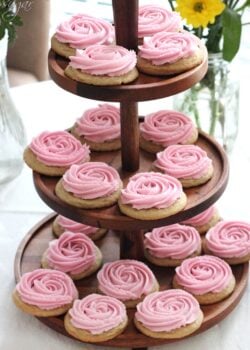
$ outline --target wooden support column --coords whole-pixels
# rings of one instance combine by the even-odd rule
[[[139,126],[138,111],[138,107],[137,102],[120,102],[121,124],[121,143],[122,147],[121,152],[122,166],[123,170],[129,171],[133,172],[139,170]]]
[[[143,245],[143,241],[144,235],[143,231],[137,232],[139,231],[133,232],[135,231],[130,231],[128,232],[120,232],[120,258],[123,259],[134,259],[142,261],[144,258]]]

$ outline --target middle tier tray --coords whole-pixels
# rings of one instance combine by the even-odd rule
[[[93,209],[89,210],[76,208],[64,202],[57,197],[55,193],[55,187],[60,177],[50,177],[34,172],[33,177],[36,189],[43,201],[55,211],[76,221],[84,223],[93,226],[125,231],[134,231],[153,228],[171,224],[182,221],[196,215],[211,206],[221,195],[224,191],[228,182],[229,172],[229,165],[227,157],[222,147],[211,137],[200,130],[198,140],[196,144],[206,151],[208,155],[213,161],[214,171],[213,177],[205,184],[184,190],[188,199],[186,207],[184,210],[172,216],[157,220],[137,220],[124,215],[120,211],[117,205],[102,209]],[[106,163],[117,169],[125,187],[129,179],[134,173],[122,170],[120,151],[110,152],[91,152],[91,161],[101,161]],[[155,155],[140,150],[140,166],[138,172],[152,171],[152,163],[155,159]]]

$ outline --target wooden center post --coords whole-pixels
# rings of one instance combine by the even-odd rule
[[[124,171],[134,172],[139,169],[139,128],[138,107],[138,103],[127,100],[124,102],[120,102],[121,128],[121,146],[122,144],[121,157],[122,167]],[[117,44],[137,52],[138,38],[138,0],[112,0],[116,40]],[[143,232],[130,232],[126,231],[124,232],[120,232],[120,259],[143,259]]]

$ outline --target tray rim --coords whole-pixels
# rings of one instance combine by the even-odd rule
[[[214,308],[214,312],[209,317],[205,316],[205,320],[199,330],[187,337],[175,340],[154,339],[140,334],[139,339],[134,339],[134,343],[130,345],[134,348],[142,349],[141,341],[141,337],[146,338],[144,347],[150,346],[161,345],[184,340],[189,337],[191,337],[203,332],[215,325],[229,315],[233,311],[240,301],[248,284],[249,263],[245,263],[237,266],[241,266],[241,276],[240,280],[237,284],[237,289],[235,289],[231,296],[230,296],[222,302],[226,304],[226,310],[223,309],[223,318],[220,312],[218,315],[217,308]],[[25,237],[21,241],[16,252],[14,264],[14,272],[16,283],[19,281],[21,275],[20,271],[22,259],[23,256],[27,247],[34,237],[39,234],[39,230],[41,230],[43,226],[51,224],[57,214],[58,213],[51,213],[45,217],[29,230]],[[99,346],[123,347],[127,347],[127,343],[124,338],[123,340],[118,337],[109,341],[98,343],[92,343]],[[63,335],[75,340],[77,340],[64,332],[54,328],[51,326],[51,322],[59,322],[59,318],[41,318],[37,317],[39,320],[50,328]]]
[[[168,97],[188,89],[203,78],[206,73],[208,65],[208,55],[206,47],[202,44],[203,59],[202,63],[190,70],[173,76],[166,77],[150,76],[139,72],[139,77],[143,77],[144,80],[149,82],[139,83],[134,82],[134,83],[115,86],[96,86],[75,81],[72,79],[64,75],[64,70],[61,66],[68,64],[69,60],[55,53],[53,49],[50,49],[48,55],[48,64],[49,72],[54,82],[62,88],[67,91],[82,97],[101,100],[103,101],[118,102],[130,101],[131,102],[153,100]],[[156,80],[153,82],[149,81],[151,80]]]
[[[52,192],[48,188],[42,180],[44,176],[33,171],[33,179],[36,190],[44,202],[57,212],[74,220],[94,226],[118,230],[123,230],[120,223],[122,222],[126,230],[134,230],[134,226],[137,230],[154,228],[152,227],[162,226],[185,220],[208,208],[210,206],[220,197],[226,188],[229,177],[229,162],[226,153],[220,144],[214,139],[203,131],[199,130],[199,137],[207,143],[211,148],[216,150],[216,158],[220,161],[222,170],[218,181],[211,191],[200,199],[193,207],[189,207],[176,214],[169,217],[158,220],[149,220],[145,221],[131,218],[122,214],[117,215],[106,213],[103,214],[102,210],[85,210],[68,205],[61,200]]]

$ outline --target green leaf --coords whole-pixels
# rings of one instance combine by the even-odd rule
[[[23,22],[21,18],[22,17],[16,16],[15,17],[13,20],[13,24],[17,26],[22,26],[23,24]]]
[[[241,6],[237,8],[236,6],[235,9],[238,13],[243,11],[246,7],[250,6],[250,0],[246,0]]]
[[[4,37],[5,33],[5,29],[1,24],[0,26],[0,40]]]
[[[208,50],[208,52],[213,53],[217,53],[221,51],[220,42],[221,44],[222,31],[222,27],[221,18],[219,17],[218,16],[215,22],[215,23],[209,26],[209,30],[206,43],[206,46]]]
[[[228,8],[226,8],[223,12],[222,16],[223,36],[223,58],[229,62],[233,60],[238,51],[240,46],[241,32],[241,16],[234,11]]]

